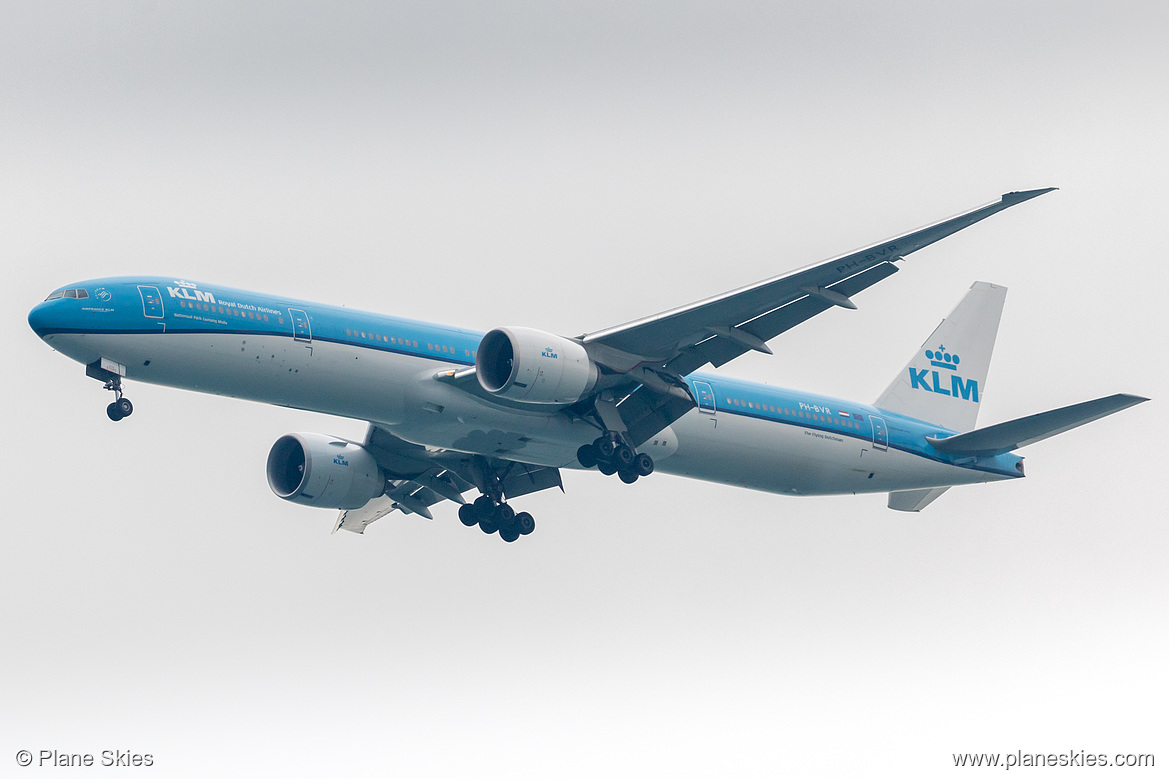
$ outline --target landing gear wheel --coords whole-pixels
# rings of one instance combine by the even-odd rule
[[[530,513],[522,512],[515,516],[514,523],[520,535],[528,535],[534,531],[535,527],[534,519]]]
[[[597,452],[602,460],[607,459],[612,457],[617,448],[617,444],[612,438],[600,438],[594,443],[597,448]]]
[[[125,397],[120,397],[115,403],[122,417],[129,417],[133,412],[133,405],[129,399]]]
[[[619,477],[622,482],[628,484],[632,484],[638,480],[639,476],[637,472],[629,470],[621,470],[619,473]]]
[[[475,500],[472,505],[479,517],[490,516],[494,509],[495,504],[490,497],[483,495]]]
[[[640,453],[635,458],[633,462],[633,470],[640,476],[648,476],[654,471],[654,463],[652,457],[645,453]]]
[[[122,420],[124,416],[120,410],[118,402],[112,402],[106,407],[106,412],[109,419],[115,422]]]
[[[478,515],[473,505],[469,504],[464,504],[459,507],[458,516],[461,523],[468,527],[475,526],[478,522]]]
[[[481,516],[478,523],[480,528],[484,533],[489,535],[494,533],[499,529],[499,525],[495,522],[493,517],[485,516]]]
[[[591,444],[587,444],[578,448],[577,453],[578,462],[585,468],[591,468],[597,465],[598,459],[596,448]]]
[[[511,543],[515,541],[520,537],[520,533],[518,529],[512,526],[508,526],[506,527],[501,527],[499,531],[500,538],[506,542]]]
[[[598,463],[598,468],[603,475],[610,476],[617,472],[617,466],[612,462],[608,460],[603,460]]]
[[[502,527],[508,525],[514,520],[515,514],[514,510],[508,504],[500,504],[496,511],[496,522]]]
[[[633,463],[635,456],[633,449],[625,444],[617,445],[614,457],[614,460],[620,469],[626,469]]]

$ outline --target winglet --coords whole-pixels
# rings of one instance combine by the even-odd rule
[[[1033,190],[1012,192],[1002,195],[1002,202],[1013,205],[1042,195],[1057,190],[1057,187],[1049,187]]]

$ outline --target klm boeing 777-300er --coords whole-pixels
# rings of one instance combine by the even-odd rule
[[[267,481],[278,498],[341,512],[334,528],[358,532],[394,510],[431,517],[431,507],[447,499],[458,504],[458,519],[511,542],[535,529],[533,517],[512,508],[514,498],[561,485],[561,468],[597,469],[630,484],[657,471],[781,494],[810,495],[887,492],[891,509],[918,512],[952,486],[1021,478],[1024,460],[1013,451],[1146,400],[1122,393],[974,430],[1006,291],[1002,286],[977,281],[874,403],[853,402],[697,371],[707,365],[718,368],[750,350],[771,354],[766,342],[833,306],[854,309],[853,296],[897,272],[903,257],[1014,205],[1051,191],[1046,189],[1005,194],[1000,200],[879,244],[665,312],[570,338],[516,325],[478,332],[168,277],[117,277],[74,283],[55,291],[29,313],[29,325],[48,345],[75,360],[114,394],[106,414],[116,422],[133,413],[124,385],[131,379],[368,421],[368,431],[360,443],[315,433],[289,433],[274,442],[267,459]]]

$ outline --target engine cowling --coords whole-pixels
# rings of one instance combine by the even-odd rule
[[[326,508],[356,509],[385,492],[386,479],[372,455],[358,444],[329,436],[311,433],[289,433],[278,439],[269,452],[266,469],[269,486],[278,497],[303,505]]]
[[[582,345],[572,340],[530,328],[505,327],[492,330],[483,337],[476,353],[476,374],[482,388],[490,393],[513,400],[536,404],[571,404],[581,399],[596,383],[599,372]]]

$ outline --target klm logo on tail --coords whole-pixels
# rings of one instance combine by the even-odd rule
[[[947,352],[944,346],[940,345],[936,350],[926,349],[925,356],[936,369],[917,369],[912,366],[908,367],[912,389],[918,389],[933,393],[951,396],[979,403],[978,382],[973,379],[966,380],[958,374],[960,359],[959,355]],[[942,369],[941,374],[937,369]]]

